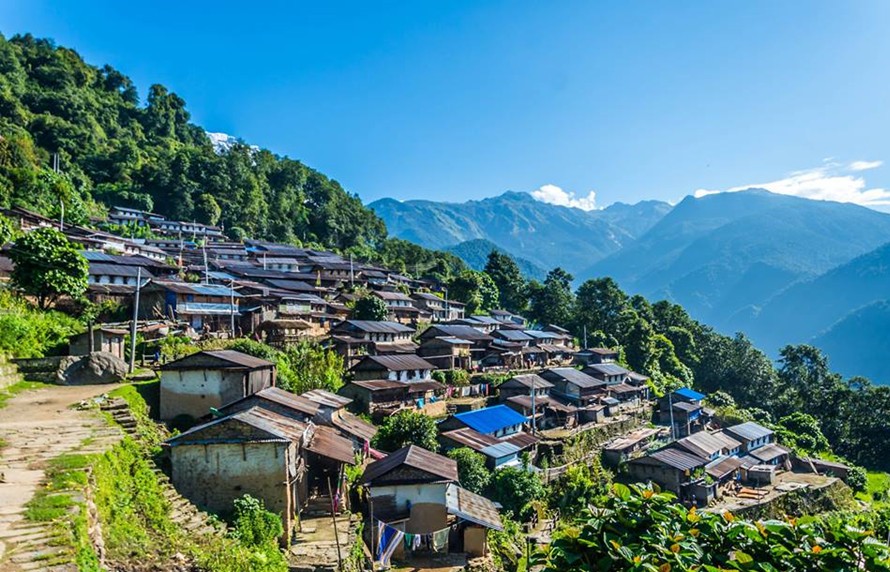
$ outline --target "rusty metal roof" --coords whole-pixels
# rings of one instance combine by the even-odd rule
[[[276,387],[270,387],[253,394],[247,396],[220,408],[220,410],[225,412],[242,403],[249,400],[261,400],[269,401],[301,413],[311,417],[318,413],[319,407],[316,403]]]
[[[542,372],[542,377],[555,377],[563,379],[572,384],[577,386],[582,389],[604,387],[607,382],[595,378],[580,371],[573,368],[565,367],[560,368],[551,368]]]
[[[503,530],[503,525],[498,510],[492,501],[484,497],[452,484],[446,488],[446,506],[448,512],[464,520],[495,530]]]
[[[360,439],[369,441],[377,434],[377,427],[372,424],[365,421],[359,417],[347,411],[342,410],[332,416],[332,424],[342,432]]]
[[[553,384],[536,374],[523,374],[521,375],[516,375],[502,383],[499,387],[500,388],[522,387],[531,389],[533,387],[536,389],[543,389],[552,388]]]
[[[696,468],[705,466],[706,460],[687,452],[676,449],[667,448],[654,452],[645,457],[631,461],[632,462],[644,462],[648,459],[657,461],[660,463],[679,470],[691,470]]]
[[[389,371],[433,370],[437,367],[418,356],[413,354],[402,354],[400,355],[384,355],[366,356],[357,364],[352,368],[353,370],[372,369],[372,370],[382,368]]]
[[[196,426],[166,441],[167,445],[171,446],[195,444],[233,443],[252,442],[300,442],[309,425],[258,407],[254,407],[249,409]],[[201,433],[215,426],[239,421],[266,433],[268,437],[260,439],[255,436],[225,436],[209,435],[205,438],[200,437]]]
[[[210,356],[219,360],[229,363],[229,367],[251,369],[261,369],[275,367],[274,363],[233,350],[219,350],[215,351],[202,351],[165,364],[160,369],[165,370],[188,369],[198,368],[201,369],[206,367],[211,369],[215,366],[209,365],[197,365],[200,361],[202,356]]]
[[[313,389],[302,394],[299,396],[322,406],[339,409],[347,405],[352,402],[352,399],[320,389]]]
[[[352,465],[356,464],[355,453],[352,442],[338,435],[335,429],[325,426],[316,426],[314,434],[306,448],[310,451],[319,455]]]
[[[404,465],[427,473],[439,479],[431,479],[429,482],[458,482],[457,462],[412,444],[391,453],[380,460],[372,463],[367,467],[362,478],[364,484],[371,484],[377,479]]]

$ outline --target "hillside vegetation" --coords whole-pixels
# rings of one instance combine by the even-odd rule
[[[109,66],[97,67],[85,63],[76,51],[27,34],[6,39],[0,35],[0,206],[21,206],[58,219],[64,202],[65,218],[70,224],[87,224],[91,217],[102,217],[109,206],[118,205],[152,210],[170,218],[222,226],[231,238],[253,238],[353,251],[364,258],[385,263],[387,254],[418,273],[436,272],[447,276],[464,268],[457,257],[388,241],[384,222],[334,180],[296,160],[275,155],[270,151],[236,143],[217,153],[204,129],[191,123],[185,101],[162,85],[151,85],[142,106],[136,87],[126,75]],[[52,154],[59,153],[60,173],[52,170]]]

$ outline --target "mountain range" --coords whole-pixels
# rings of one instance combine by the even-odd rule
[[[432,248],[446,248],[477,268],[484,264],[483,251],[497,248],[545,270],[559,265],[573,273],[577,283],[592,277],[611,276],[628,292],[641,294],[652,300],[669,299],[683,305],[693,316],[728,334],[741,331],[774,357],[785,343],[813,343],[825,349],[837,370],[847,375],[863,375],[890,384],[890,368],[880,350],[890,343],[880,333],[890,331],[890,215],[852,204],[810,200],[754,189],[686,198],[674,206],[652,200],[634,205],[618,204],[593,212],[541,203],[524,193],[507,193],[498,197],[459,204],[384,199],[370,205],[385,222],[391,233]]]

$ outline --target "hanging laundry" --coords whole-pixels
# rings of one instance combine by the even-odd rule
[[[413,535],[413,540],[411,549],[413,550],[411,551],[416,551],[420,549],[422,540],[422,535]]]
[[[447,545],[449,529],[447,528],[432,533],[432,550],[435,552],[439,552],[445,549]]]
[[[390,558],[404,536],[404,532],[389,527],[394,533],[390,540],[389,544],[384,550],[380,561],[384,566],[388,566]]]
[[[377,529],[380,531],[380,540],[378,544],[378,560],[386,566],[392,554],[404,536],[404,532],[399,530],[380,521]]]
[[[404,546],[406,551],[412,550],[415,539],[417,535],[409,533],[405,533],[404,538]]]

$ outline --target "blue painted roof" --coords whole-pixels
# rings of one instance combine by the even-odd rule
[[[688,388],[682,388],[675,391],[675,394],[687,399],[694,400],[700,400],[705,399],[706,395],[693,390]]]
[[[456,414],[454,418],[458,419],[466,425],[479,432],[485,434],[491,433],[504,428],[524,423],[526,419],[523,415],[510,408],[505,405],[498,405],[492,407]]]

